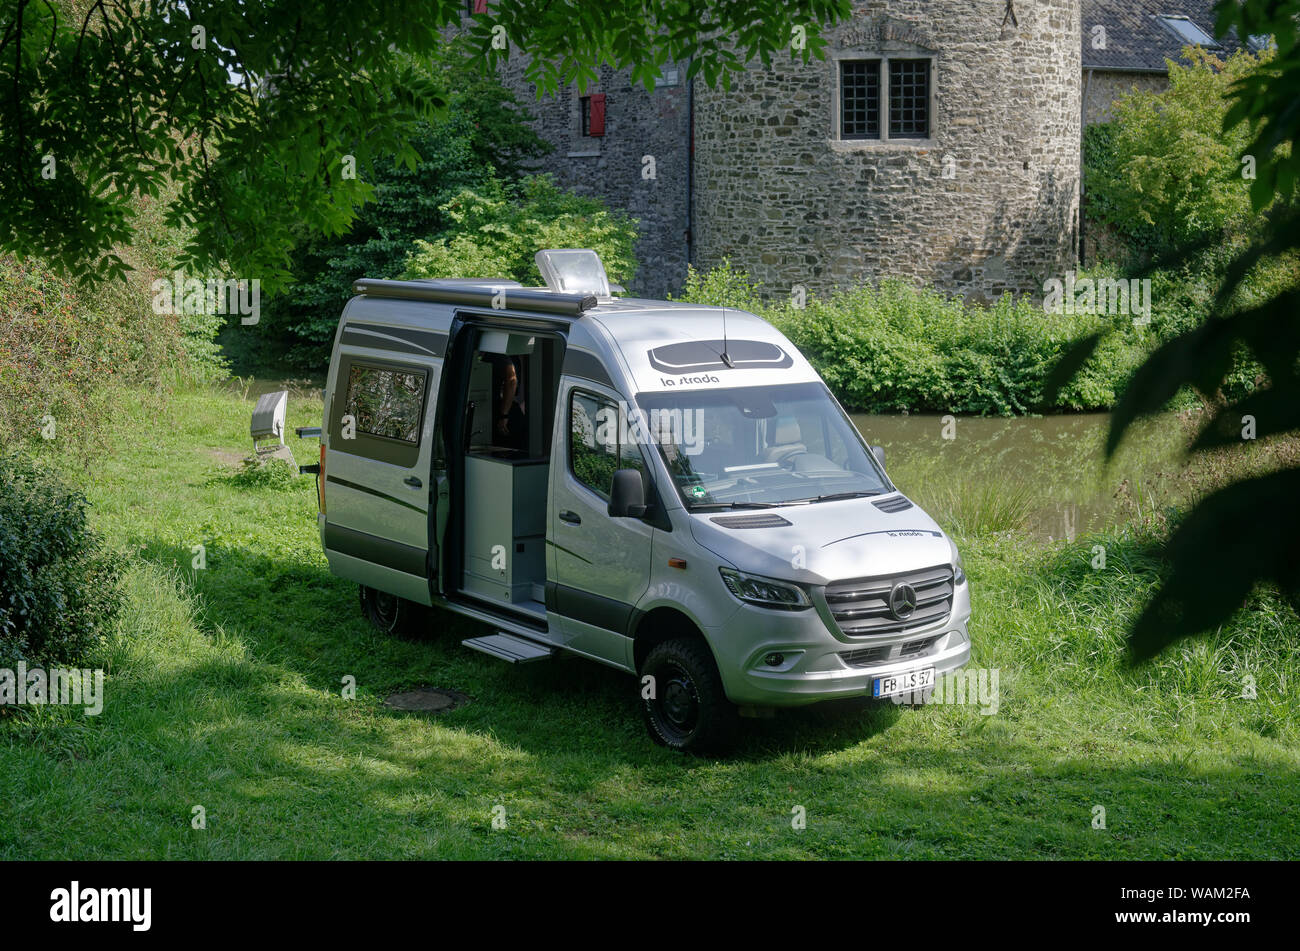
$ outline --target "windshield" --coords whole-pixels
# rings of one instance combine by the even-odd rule
[[[687,509],[769,506],[823,501],[834,498],[881,494],[893,490],[854,429],[822,383],[799,384],[639,395],[638,403],[645,416],[652,442],[657,445]]]

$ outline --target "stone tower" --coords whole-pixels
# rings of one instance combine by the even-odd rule
[[[694,108],[693,264],[705,269],[728,257],[761,282],[767,294],[784,295],[796,284],[814,291],[897,275],[977,298],[1038,290],[1045,278],[1064,273],[1075,261],[1080,171],[1080,0],[869,0],[856,4],[854,17],[828,31],[827,58],[804,65],[782,56],[746,72],[727,91],[696,84]]]

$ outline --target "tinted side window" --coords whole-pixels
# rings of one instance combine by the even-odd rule
[[[332,449],[403,467],[415,466],[420,456],[424,415],[427,408],[430,371],[422,367],[383,360],[342,355],[339,364],[336,388],[329,405],[329,445]]]
[[[619,408],[613,401],[585,393],[573,391],[570,400],[569,448],[571,472],[582,484],[607,501],[614,472],[620,468],[634,468],[644,472],[644,463],[639,449],[634,442],[625,439],[629,427],[620,418]]]
[[[350,370],[344,412],[354,417],[357,432],[418,445],[423,408],[424,386],[424,373],[420,371],[405,371],[354,363]]]

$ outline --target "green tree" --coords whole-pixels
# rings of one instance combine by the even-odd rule
[[[291,256],[292,285],[266,303],[260,323],[250,332],[244,327],[231,327],[223,338],[228,348],[246,354],[260,364],[279,363],[316,370],[327,360],[339,313],[352,293],[352,283],[359,277],[395,278],[401,274],[416,239],[438,237],[453,224],[442,208],[464,189],[483,188],[496,176],[511,184],[522,176],[524,166],[550,149],[526,122],[531,117],[493,76],[462,69],[446,115],[418,126],[409,142],[421,158],[414,169],[380,161],[373,172],[374,198],[360,210],[348,232],[338,235],[305,234]]]
[[[449,45],[466,62],[490,68],[522,52],[530,57],[526,73],[543,91],[594,78],[598,66],[631,67],[635,81],[650,84],[665,61],[689,61],[688,75],[718,82],[756,56],[767,62],[778,51],[806,61],[824,52],[818,25],[849,15],[849,0],[656,0],[582,4],[535,0],[497,2],[458,32],[467,8],[460,0],[248,0],[187,0],[174,4],[129,0],[0,0],[0,249],[41,258],[90,281],[127,270],[112,249],[133,239],[132,196],[157,194],[165,179],[181,184],[169,221],[194,228],[180,263],[194,270],[222,267],[275,289],[290,279],[290,252],[304,232],[340,235],[374,193],[373,167],[379,157],[395,155],[411,169],[419,158],[409,141],[415,127],[447,106],[448,75],[426,65]]]
[[[1250,140],[1222,171],[1218,182],[1232,181],[1249,192],[1253,210],[1266,215],[1257,235],[1228,263],[1214,297],[1209,320],[1166,341],[1139,366],[1113,414],[1106,451],[1112,455],[1135,420],[1161,411],[1182,387],[1192,386],[1211,402],[1220,393],[1239,347],[1246,349],[1266,368],[1268,384],[1239,399],[1222,401],[1191,447],[1194,452],[1300,430],[1300,288],[1276,288],[1261,300],[1242,302],[1238,290],[1260,266],[1300,252],[1300,207],[1296,192],[1300,161],[1293,147],[1300,120],[1300,46],[1297,31],[1300,0],[1220,0],[1216,7],[1218,36],[1234,28],[1239,36],[1272,36],[1277,49],[1263,66],[1236,79],[1221,132],[1235,137],[1244,126]],[[1200,499],[1174,531],[1167,545],[1168,573],[1129,634],[1134,658],[1148,658],[1179,638],[1206,634],[1227,621],[1258,582],[1274,582],[1300,611],[1300,468],[1286,468],[1239,481]],[[1176,250],[1151,262],[1155,269],[1183,263],[1213,247],[1222,237],[1212,232],[1187,235]],[[1101,338],[1093,334],[1071,350],[1052,373],[1049,389],[1071,378],[1096,350]],[[1243,177],[1246,156],[1253,160],[1256,178]]]
[[[1268,65],[1272,52],[1256,55],[1243,49],[1223,61],[1201,48],[1188,48],[1184,63],[1168,62],[1170,87],[1158,93],[1137,91],[1116,102],[1110,123],[1090,127],[1085,176],[1091,215],[1129,240],[1139,252],[1160,252],[1214,233],[1225,243],[1246,239],[1257,217],[1241,175],[1226,175],[1246,150],[1251,132],[1244,124],[1225,129],[1223,121],[1232,103],[1232,87],[1242,78]]]
[[[601,200],[561,191],[546,174],[524,178],[517,199],[501,182],[494,180],[479,190],[464,190],[442,208],[452,223],[444,236],[431,241],[417,241],[407,263],[405,278],[496,277],[536,286],[543,282],[533,256],[539,248],[586,247],[599,253],[611,283],[627,284],[637,269],[633,248],[636,238],[635,221],[622,212],[609,212]]]

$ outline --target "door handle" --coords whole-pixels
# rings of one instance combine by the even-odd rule
[[[411,476],[404,480],[405,484],[414,488],[422,488],[422,481],[417,477]]]
[[[576,525],[581,523],[581,517],[576,513],[568,510],[564,510],[559,513],[559,518],[564,522]]]

